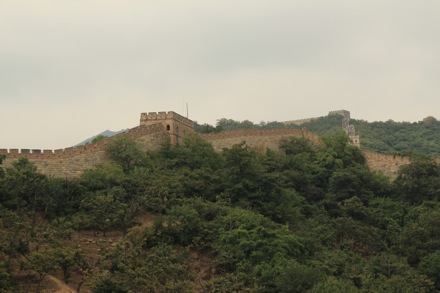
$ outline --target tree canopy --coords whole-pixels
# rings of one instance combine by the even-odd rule
[[[279,150],[257,151],[243,142],[217,153],[210,144],[195,134],[187,136],[181,145],[164,144],[159,150],[147,152],[129,136],[116,139],[106,149],[110,162],[86,171],[81,177],[72,179],[48,177],[40,173],[32,163],[25,159],[15,161],[0,174],[0,292],[41,291],[48,275],[54,275],[78,288],[86,287],[93,292],[153,292],[157,291],[194,292],[439,292],[440,207],[439,198],[440,166],[428,158],[414,158],[411,164],[402,167],[395,182],[369,170],[359,148],[349,145],[347,136],[339,132],[323,138],[323,144],[314,144],[303,138],[286,138],[281,142]],[[98,244],[93,258],[86,243],[74,243],[81,231],[90,231],[88,242]],[[106,246],[108,235],[116,231],[121,235]],[[142,216],[154,219],[147,224],[140,222]]]

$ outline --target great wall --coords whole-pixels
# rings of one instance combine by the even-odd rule
[[[15,161],[21,158],[26,158],[35,164],[39,171],[49,176],[62,177],[76,177],[81,175],[86,169],[90,169],[97,164],[108,162],[105,153],[105,147],[115,139],[122,136],[129,136],[137,140],[145,150],[156,150],[168,139],[174,144],[180,143],[186,134],[194,132],[194,122],[174,112],[168,112],[157,112],[141,113],[140,125],[117,135],[104,139],[94,144],[55,150],[20,149],[0,149],[0,154],[5,155],[2,167],[9,167]],[[235,144],[245,141],[247,145],[265,150],[267,148],[277,149],[282,138],[291,136],[307,138],[315,142],[319,142],[319,137],[303,128],[297,129],[285,128],[281,129],[261,130],[245,130],[225,131],[218,133],[200,134],[202,138],[210,142],[216,151],[231,147]],[[380,171],[391,178],[395,177],[400,166],[411,162],[407,158],[362,151],[371,170]],[[350,112],[343,110],[338,111],[331,111],[328,115],[342,115],[342,127],[349,136],[353,145],[360,146],[359,136],[355,134],[354,127],[349,124],[350,118]],[[284,124],[296,124],[302,121],[310,121],[317,118],[309,118],[307,119],[287,121]]]

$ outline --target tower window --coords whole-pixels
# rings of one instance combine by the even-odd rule
[[[166,130],[169,131],[170,131],[170,127],[169,123],[166,127]]]

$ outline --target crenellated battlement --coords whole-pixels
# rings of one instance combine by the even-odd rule
[[[329,114],[327,115],[340,115],[344,117],[348,117],[349,120],[350,118],[350,112],[346,110],[335,110],[333,111],[329,111]]]
[[[171,143],[175,144],[179,144],[183,141],[183,137],[188,133],[194,132],[194,123],[193,121],[178,114],[172,111],[167,112],[155,112],[141,113],[140,121],[140,125],[143,126],[158,124],[162,125],[163,130],[170,136]]]
[[[143,126],[139,126],[128,130],[111,137],[106,138],[94,144],[82,145],[83,146],[70,147],[63,149],[50,150],[46,149],[45,150],[37,149],[0,149],[0,154],[6,155],[8,159],[17,159],[21,158],[36,159],[60,159],[73,157],[85,154],[93,153],[105,150],[105,146],[117,138],[126,135],[135,138],[154,133],[162,132],[161,124],[154,124],[156,125]]]
[[[172,111],[168,111],[170,112],[155,112],[141,113],[140,124],[141,125],[149,125],[153,123],[159,123],[163,121],[170,120],[174,120],[189,127],[194,128],[194,122],[191,120],[187,118]]]
[[[157,149],[165,140],[169,140],[173,143],[179,143],[186,133],[194,132],[194,122],[174,112],[156,112],[142,113],[140,126],[131,129],[93,144],[54,150],[28,149],[0,149],[0,155],[6,155],[2,167],[7,167],[20,158],[27,158],[33,162],[41,172],[49,176],[64,177],[71,177],[80,176],[85,170],[94,166],[108,161],[105,152],[105,147],[115,139],[122,136],[129,136],[135,139],[147,150]],[[211,143],[216,151],[221,151],[243,141],[250,146],[258,148],[263,151],[267,148],[278,149],[280,141],[284,138],[290,136],[307,138],[316,143],[320,143],[320,138],[304,128],[258,129],[225,131],[217,133],[199,134],[202,138]],[[411,163],[409,158],[375,153],[374,152],[362,151],[371,170],[378,170],[394,179],[400,166]],[[349,123],[350,112],[344,110],[330,111],[329,115],[343,115],[342,125],[349,135],[354,145],[359,145],[359,136],[355,135],[354,128]],[[308,118],[289,121],[283,123],[306,122],[318,118]],[[440,158],[435,160],[440,164]]]

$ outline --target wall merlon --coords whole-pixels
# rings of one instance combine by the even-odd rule
[[[157,120],[158,124],[161,121],[171,120],[175,120],[189,127],[193,128],[195,123],[191,120],[172,111],[167,112],[161,111],[163,112],[155,112],[141,113],[141,117],[140,122],[141,125],[150,124]]]
[[[64,152],[63,149],[57,149],[55,150],[54,151],[54,155],[59,155],[57,156],[62,155],[63,155]]]
[[[69,155],[73,153],[74,151],[73,147],[69,147],[64,149],[64,154],[65,154]]]

